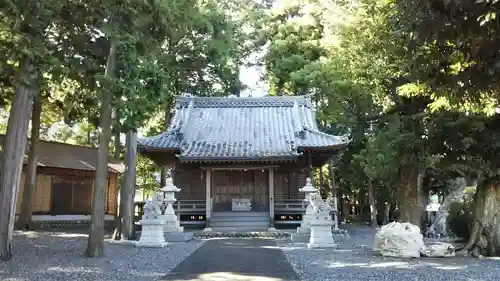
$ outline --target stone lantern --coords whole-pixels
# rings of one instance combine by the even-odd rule
[[[165,221],[164,232],[168,233],[183,232],[183,227],[180,226],[180,223],[174,210],[173,205],[177,200],[175,197],[175,193],[180,191],[181,189],[177,188],[173,183],[172,178],[167,178],[165,186],[160,189],[165,195],[165,200],[166,206],[163,217]]]
[[[305,214],[304,214],[302,219],[301,226],[297,228],[297,233],[300,234],[309,234],[311,226],[310,222],[313,216],[314,216],[313,212],[313,208],[311,204],[308,204]],[[305,193],[305,197],[304,201],[309,203],[313,195],[318,194],[318,189],[317,189],[313,186],[311,178],[307,178],[306,181],[306,185],[302,188],[299,189],[300,192]]]

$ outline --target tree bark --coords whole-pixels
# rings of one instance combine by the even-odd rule
[[[500,183],[497,179],[488,179],[478,186],[475,197],[475,207],[470,239],[464,250],[476,257],[483,256],[500,256]]]
[[[164,127],[165,131],[167,131],[169,126],[170,120],[170,114],[171,106],[170,108],[171,102],[169,101],[168,100],[165,107],[164,118]],[[166,185],[166,181],[167,169],[163,164],[160,168],[161,168],[160,175],[160,187],[164,187]]]
[[[112,113],[111,105],[112,89],[103,89],[102,94],[100,123],[101,129],[97,154],[96,174],[94,183],[90,230],[86,252],[86,257],[96,257],[104,255],[104,238],[105,216],[105,202],[108,168],[108,147],[111,135],[110,128]],[[112,39],[106,66],[105,76],[109,78],[113,78],[116,65],[117,41]]]
[[[27,167],[22,201],[21,205],[20,214],[16,223],[16,228],[28,230],[32,228],[33,195],[36,187],[37,172],[38,152],[40,127],[40,119],[42,107],[41,97],[38,94],[34,99],[32,114],[31,140]]]
[[[16,204],[23,164],[24,156],[27,140],[27,133],[32,105],[34,97],[39,95],[40,91],[39,80],[40,74],[35,68],[30,59],[24,59],[19,70],[18,77],[19,85],[18,85],[12,102],[6,135],[4,140],[3,151],[1,162],[2,171],[0,174],[0,259],[5,261],[11,259],[12,255],[11,247],[15,217]]]
[[[403,164],[400,168],[399,195],[399,208],[400,212],[399,221],[404,222],[409,222],[417,226],[421,227],[421,212],[419,188],[419,179],[418,168],[416,164],[411,163],[409,164]]]
[[[377,210],[375,196],[371,178],[368,181],[368,193],[370,209],[370,219],[372,227],[376,227],[378,226],[377,217]]]
[[[119,111],[120,110],[116,109],[115,114],[115,128],[114,145],[115,143],[114,158],[115,160],[119,160],[121,155],[120,129],[120,118]],[[120,202],[117,208],[117,213],[115,217],[115,228],[113,232],[112,239],[117,240],[121,239],[121,230],[122,232],[121,223],[121,217],[122,213],[121,206],[121,196],[120,198]],[[121,179],[119,175],[118,183],[118,187],[116,193],[116,198],[118,198],[121,190]]]
[[[330,160],[329,167],[329,182],[330,188],[332,195],[332,199],[334,206],[335,211],[334,214],[334,228],[338,230],[339,225],[339,221],[338,217],[339,213],[337,193],[337,188],[335,182],[335,178],[333,160]]]
[[[136,169],[137,147],[137,132],[131,130],[127,132],[126,139],[126,169],[124,177],[124,184],[120,193],[121,200],[122,218],[121,224],[122,228],[122,240],[131,240],[135,239],[134,226],[134,200],[136,181]]]
[[[390,216],[391,204],[389,202],[385,202],[384,205],[384,216],[383,223],[384,225],[389,223],[390,221]]]

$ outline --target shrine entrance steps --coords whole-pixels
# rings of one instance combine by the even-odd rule
[[[283,281],[299,281],[300,279],[285,257],[283,252],[278,248],[275,241],[270,239],[247,238],[249,239],[223,239],[209,240],[201,247],[186,259],[169,272],[162,280],[177,281],[272,281],[278,280]]]
[[[220,232],[233,231],[237,232],[252,231],[264,231],[268,230],[270,225],[270,221],[269,212],[212,212],[210,220],[210,228],[215,232]]]

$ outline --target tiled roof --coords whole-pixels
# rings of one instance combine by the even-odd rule
[[[243,98],[219,97],[187,97],[177,98],[175,105],[176,111],[167,132],[151,137],[139,139],[138,145],[141,150],[177,150],[181,159],[260,159],[282,157],[294,157],[300,155],[301,149],[330,148],[335,148],[345,145],[347,141],[346,137],[335,136],[320,132],[317,125],[315,112],[310,101],[303,96],[295,97],[282,97]]]
[[[97,148],[69,144],[51,141],[39,140],[38,157],[38,167],[42,167],[61,168],[79,170],[87,170],[94,171],[97,163]],[[109,156],[108,164],[109,172],[116,173],[124,173],[124,168],[123,164],[115,161]],[[27,154],[29,153],[29,138],[24,157],[24,164],[27,164],[28,158]],[[3,145],[5,135],[0,135],[0,146]],[[0,155],[2,152],[0,148]]]

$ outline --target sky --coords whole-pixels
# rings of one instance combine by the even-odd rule
[[[246,97],[250,96],[255,97],[261,97],[267,94],[268,90],[268,86],[266,82],[261,79],[265,71],[265,68],[260,66],[242,66],[240,69],[240,81],[247,87],[244,91],[240,93],[240,97]],[[251,55],[248,59],[248,61],[255,64],[264,54],[264,52],[262,51]]]

